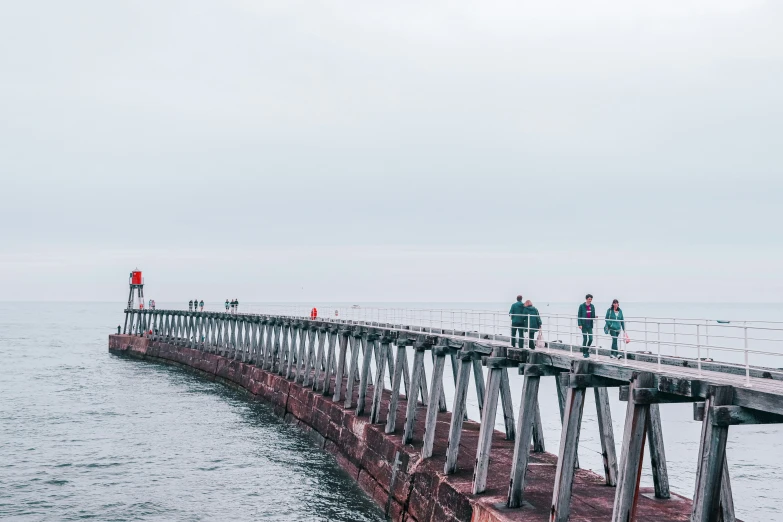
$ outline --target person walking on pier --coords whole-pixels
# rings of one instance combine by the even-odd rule
[[[203,313],[204,305],[204,301],[202,300],[200,300],[199,304],[200,308],[200,312],[201,310]]]
[[[238,299],[235,298],[234,300],[235,314],[238,313],[238,306],[239,304]]]
[[[189,311],[193,311],[193,301],[191,301],[193,300],[189,301]]]
[[[511,346],[516,348],[517,335],[519,335],[519,341],[520,347],[523,347],[524,341],[524,330],[527,326],[526,322],[525,307],[522,301],[522,295],[518,295],[516,298],[516,302],[512,304],[509,313],[511,320]]]
[[[542,326],[542,321],[538,309],[533,305],[531,300],[525,301],[524,312],[526,320],[528,338],[529,342],[528,345],[530,349],[535,349],[536,337]]]
[[[582,333],[583,342],[582,345],[583,358],[589,358],[589,348],[592,344],[593,340],[593,323],[595,319],[595,307],[592,303],[593,296],[591,294],[587,294],[585,298],[585,303],[580,304],[578,312],[578,326]]]
[[[228,299],[226,299],[225,304],[225,308],[227,314],[229,311],[230,304]]]
[[[611,334],[612,342],[610,358],[620,358],[618,347],[618,338],[621,330],[626,332],[623,313],[619,306],[619,301],[614,299],[611,307],[607,310],[605,318],[605,333]]]

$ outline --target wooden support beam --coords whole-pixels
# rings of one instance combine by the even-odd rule
[[[374,384],[371,410],[370,415],[370,423],[380,423],[380,411],[384,386],[386,363],[390,346],[391,338],[385,336],[380,339],[380,345],[378,355],[380,363],[378,367]]]
[[[626,385],[626,382],[593,374],[582,374],[562,373],[559,377],[566,387],[586,388],[601,387],[620,387]]]
[[[633,390],[637,388],[650,388],[654,383],[654,374],[647,372],[640,372],[632,382],[630,386],[631,393],[627,408],[620,463],[612,518],[612,522],[627,522],[635,519],[636,503],[646,435],[647,419],[649,408],[649,404],[636,404],[633,399]]]
[[[564,412],[563,429],[559,451],[554,486],[553,497],[550,512],[550,522],[567,522],[570,515],[570,503],[572,494],[573,480],[575,473],[575,464],[579,440],[586,389],[575,387],[567,390]],[[583,360],[574,362],[572,368],[572,374],[584,374],[589,373],[589,361]]]
[[[295,351],[295,365],[296,369],[295,382],[304,382],[305,376],[307,372],[306,361],[308,346],[311,338],[314,339],[317,334],[315,330],[311,329],[310,323],[301,322],[300,327],[299,336]]]
[[[709,522],[717,520],[720,515],[720,505],[721,487],[726,445],[728,434],[728,426],[716,426],[713,422],[713,407],[731,405],[734,389],[730,386],[709,386],[705,405],[705,416],[703,421],[695,489],[693,500],[691,521],[696,522]]]
[[[404,390],[404,395],[407,401],[409,400],[411,393],[410,374],[410,370],[407,355],[407,351],[403,351],[403,355],[402,359],[395,359],[395,370],[397,365],[402,364],[402,375]],[[410,347],[414,342],[411,340],[403,340]],[[413,395],[414,400],[417,398],[418,390],[417,386],[417,390]]]
[[[346,395],[344,407],[349,410],[352,406],[352,398],[354,383],[355,382],[354,377],[356,374],[358,367],[358,359],[361,342],[361,335],[355,332],[352,336],[350,365],[346,382]]]
[[[648,444],[656,498],[665,499],[670,499],[670,492],[666,459],[662,429],[662,423],[658,404],[650,404],[647,419],[647,440]]]
[[[298,378],[298,364],[294,363],[299,361],[296,356],[297,348],[297,341],[301,336],[303,332],[301,325],[298,321],[291,324],[290,331],[290,347],[285,351],[290,352],[287,363],[285,375],[286,379],[294,379],[295,382]],[[288,336],[286,334],[286,342]]]
[[[721,506],[722,522],[736,522],[734,507],[733,496],[731,485],[727,460],[725,457],[722,471],[720,500]]]
[[[663,392],[656,388],[648,387],[650,388],[635,388],[633,391],[633,399],[636,404],[643,404],[647,405],[651,404],[672,403],[688,403],[697,402],[701,400],[699,397],[694,397],[679,395]]]
[[[310,328],[310,335],[309,342],[304,359],[304,370],[302,383],[304,387],[310,386],[311,372],[313,370],[315,359],[315,348],[318,335],[318,330],[316,326],[311,323]]]
[[[466,417],[466,401],[471,371],[473,367],[472,357],[470,351],[471,345],[467,342],[459,356],[459,362],[457,379],[450,423],[449,435],[446,462],[444,468],[444,474],[452,474],[456,472],[458,455],[463,423]]]
[[[501,373],[506,371],[505,367],[495,366],[489,368],[489,373],[484,398],[477,451],[473,477],[473,486],[472,490],[473,494],[479,494],[486,490],[487,475],[492,438],[497,408],[498,398],[502,378]]]
[[[563,371],[562,369],[549,365],[525,363],[518,364],[518,372],[520,375],[531,376],[560,376]]]
[[[415,393],[412,397],[409,397],[407,402],[406,417],[403,436],[403,444],[409,444],[413,439],[414,426],[417,408],[417,398]],[[421,345],[416,345],[415,350],[411,381],[413,383],[418,383],[422,381],[422,375],[424,372],[424,362],[423,362],[425,347]]]
[[[616,486],[617,482],[617,460],[615,443],[611,413],[607,388],[603,387],[595,387],[594,390],[599,431],[599,436],[601,443],[606,485],[611,486]]]
[[[216,345],[214,353],[222,355],[223,351],[224,337],[224,320],[222,316],[217,319],[218,324],[217,329],[217,338]],[[176,318],[175,316],[173,323],[174,336],[176,336],[177,327],[176,322]]]
[[[289,353],[291,349],[289,342],[289,337],[290,323],[285,320],[281,326],[280,335],[280,359],[277,373],[282,376],[286,375],[289,361],[293,355]]]
[[[426,411],[424,443],[422,449],[422,458],[428,458],[432,456],[433,445],[437,423],[437,415],[440,410],[440,404],[435,404],[434,400],[429,403]],[[430,389],[432,397],[440,397],[443,392],[443,376],[445,365],[445,359],[448,349],[441,347],[435,347],[432,352],[434,356],[434,362],[432,378]]]
[[[712,412],[712,423],[716,426],[724,426],[754,424],[776,424],[783,423],[783,415],[774,414],[734,405],[725,405],[723,406],[714,406],[711,408]]]
[[[525,479],[530,451],[530,443],[533,433],[533,429],[538,411],[538,391],[541,377],[533,375],[526,375],[524,380],[521,398],[514,451],[507,502],[508,508],[516,508],[521,506],[523,500]]]
[[[516,432],[515,427],[515,422],[512,397],[511,395],[508,371],[506,367],[503,367],[500,372],[501,381],[500,384],[500,395],[501,403],[504,419],[505,434],[507,440],[514,440]]]
[[[361,369],[359,388],[356,412],[357,416],[363,415],[365,410],[367,389],[370,381],[370,366],[372,362],[372,357],[377,336],[373,334],[368,334],[365,338],[364,347],[364,351]]]
[[[472,364],[478,404],[479,410],[479,416],[481,420],[483,417],[483,411],[485,392],[485,382],[481,362],[477,357],[473,357],[471,362]]]
[[[345,369],[349,339],[349,335],[347,331],[342,331],[338,333],[339,346],[336,371],[335,376],[335,383],[334,394],[332,399],[334,403],[339,403],[342,398],[342,385],[343,377],[345,373]]]
[[[565,407],[567,391],[567,386],[564,386],[559,376],[556,376],[555,382],[558,398],[558,402],[560,414],[562,430],[561,435],[562,439],[562,434],[565,430]],[[579,468],[578,449],[574,459],[574,465],[577,470]]]
[[[274,332],[271,349],[271,357],[270,355],[271,365],[269,371],[273,373],[276,371],[279,348],[280,334],[280,330],[283,323],[277,320],[274,325]]]
[[[385,429],[385,433],[389,434],[394,433],[396,426],[396,417],[400,392],[400,387],[404,374],[407,373],[407,366],[402,362],[406,360],[406,340],[402,339],[397,341],[397,354],[395,359],[394,370],[392,378],[392,387],[389,404],[389,411],[387,415],[387,421]]]
[[[312,389],[315,390],[318,388],[322,374],[325,357],[325,343],[327,334],[326,329],[320,325],[317,329],[318,333],[318,344],[316,353],[314,373],[312,383]]]
[[[544,437],[543,427],[541,417],[539,401],[536,399],[535,406],[535,412],[533,429],[532,433],[533,439],[533,452],[538,453],[542,453],[546,451]]]
[[[321,384],[320,392],[325,396],[329,396],[332,375],[335,370],[335,347],[337,343],[338,335],[336,327],[331,327],[328,332],[326,361],[323,380]]]

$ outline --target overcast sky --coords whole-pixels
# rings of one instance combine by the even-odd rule
[[[145,272],[147,296],[162,300],[235,296],[246,301],[507,301],[520,292],[544,301],[580,301],[587,290],[631,301],[783,301],[783,3],[746,0],[381,2],[196,0],[168,1],[29,1],[0,3],[0,300],[125,300],[128,272],[137,266]]]

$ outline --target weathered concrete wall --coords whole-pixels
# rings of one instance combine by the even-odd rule
[[[469,487],[471,475],[446,477],[433,466],[426,465],[412,445],[402,446],[400,435],[385,435],[383,425],[373,425],[322,395],[255,366],[228,359],[221,356],[138,337],[123,335],[111,335],[109,341],[109,349],[112,353],[176,364],[197,370],[206,377],[238,386],[272,406],[275,412],[310,433],[319,446],[335,456],[339,465],[353,477],[364,491],[373,498],[392,520],[423,521],[427,520],[450,521],[457,520],[466,521],[481,513],[475,520],[489,521],[506,519],[496,514],[474,509],[463,488],[455,487],[455,481]],[[466,429],[478,431],[478,423],[466,423]],[[423,409],[417,418],[424,419]],[[404,424],[402,418],[397,426]]]

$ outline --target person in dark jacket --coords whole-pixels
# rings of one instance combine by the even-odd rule
[[[624,317],[622,311],[619,306],[619,301],[614,299],[611,307],[607,310],[605,318],[607,329],[612,338],[611,353],[610,358],[619,358],[618,343],[618,338],[621,330],[625,331]]]
[[[596,318],[595,307],[592,303],[593,296],[591,294],[587,294],[585,298],[585,303],[580,304],[578,311],[578,326],[582,333],[583,341],[582,348],[583,358],[589,358],[589,348],[592,344],[593,338],[593,326],[595,318]]]
[[[200,307],[200,311],[204,312],[203,311],[204,305],[204,301],[202,300],[201,299],[199,305]]]
[[[528,338],[529,340],[529,349],[535,349],[535,345],[536,337],[542,326],[542,321],[538,309],[534,307],[531,301],[529,300],[525,301],[524,313],[526,317]]]
[[[238,299],[235,298],[234,302],[235,312],[236,313],[238,313],[238,307],[239,303]]]
[[[522,296],[518,295],[515,303],[512,304],[509,311],[509,315],[511,319],[511,343],[512,347],[516,347],[516,336],[519,335],[519,339],[520,347],[522,347],[524,342],[524,330],[527,325],[526,321],[525,308],[522,302]]]
[[[193,300],[189,301],[189,311],[192,311],[193,309],[193,301],[191,301]]]
[[[230,312],[229,311],[229,305],[230,307],[229,301],[230,300],[226,299],[225,304],[226,313]]]

